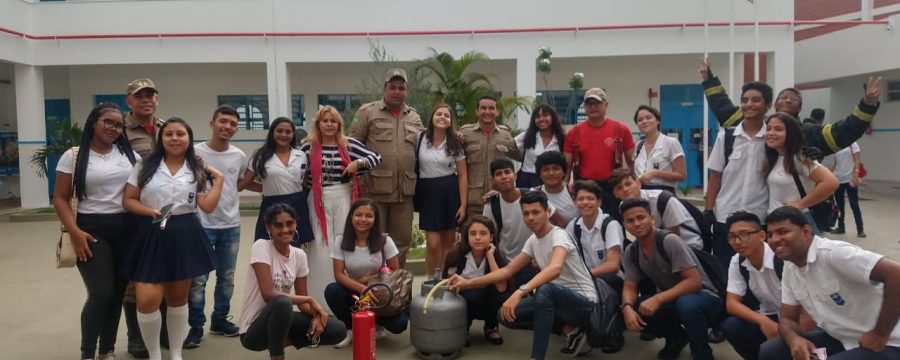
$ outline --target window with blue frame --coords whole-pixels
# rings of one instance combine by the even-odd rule
[[[536,93],[536,97],[542,104],[547,104],[554,108],[558,113],[563,124],[576,124],[580,121],[586,119],[583,107],[584,92],[572,90],[552,90],[550,91],[544,91]]]
[[[228,104],[234,107],[240,116],[238,125],[240,129],[255,130],[264,130],[268,129],[270,121],[268,98],[266,95],[220,95],[218,98],[218,105]],[[305,121],[303,98],[303,94],[295,94],[291,96],[291,118],[296,126],[302,126]]]
[[[334,107],[341,115],[343,117],[345,128],[349,126],[350,122],[352,122],[355,112],[362,104],[362,96],[355,94],[320,94],[317,99],[319,107],[329,105]]]

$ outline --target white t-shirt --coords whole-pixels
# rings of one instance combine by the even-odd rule
[[[807,254],[807,266],[800,268],[790,262],[786,262],[783,270],[782,303],[790,305],[800,305],[828,334],[842,343],[846,350],[850,350],[859,346],[857,341],[862,334],[874,329],[884,298],[884,284],[870,281],[870,275],[876,264],[884,256],[863,249],[850,243],[815,236]],[[896,325],[891,333],[886,346],[900,346],[900,325]]]
[[[207,214],[203,212],[197,213],[204,228],[218,229],[240,227],[239,197],[237,187],[237,182],[244,174],[246,170],[246,155],[242,150],[232,145],[224,152],[215,151],[209,147],[207,142],[195,145],[195,151],[207,165],[221,172],[225,178],[219,202],[213,213]]]
[[[680,157],[684,157],[684,153],[680,142],[675,138],[660,134],[652,149],[648,149],[644,145],[639,153],[635,153],[634,158],[634,164],[635,174],[638,176],[649,170],[673,171],[673,161]],[[649,181],[649,184],[663,185],[675,188],[676,183],[656,177]]]
[[[575,205],[571,193],[565,188],[560,192],[553,194],[547,191],[545,186],[541,185],[540,188],[547,196],[549,205],[558,213],[562,216],[566,223],[578,216],[578,211]]]
[[[537,169],[535,169],[535,165],[536,157],[546,151],[562,151],[559,147],[559,142],[555,135],[553,135],[549,144],[545,147],[539,131],[535,135],[535,144],[534,148],[524,149],[524,143],[526,131],[516,136],[514,139],[518,148],[524,150],[524,155],[521,170],[524,172],[533,173],[537,173]]]
[[[460,274],[463,278],[470,279],[476,278],[484,275],[489,267],[488,262],[487,255],[482,259],[481,263],[477,263],[474,258],[471,252],[465,255],[466,259],[465,267]],[[456,267],[449,267],[448,270],[448,275],[452,275],[457,273]]]
[[[521,196],[513,202],[507,202],[499,195],[500,212],[503,219],[495,219],[493,214],[491,201],[488,201],[483,208],[483,215],[489,217],[495,224],[499,224],[501,220],[503,225],[499,235],[499,251],[509,262],[521,252],[526,240],[533,234],[525,225],[522,214],[520,203]]]
[[[115,214],[125,212],[122,203],[125,185],[133,167],[127,156],[121,152],[114,146],[108,154],[100,154],[90,149],[87,168],[85,172],[85,192],[86,198],[78,201],[77,212],[84,214]],[[73,152],[70,148],[61,157],[57,165],[56,171],[74,176],[73,157]],[[140,162],[140,156],[134,152],[135,159]],[[73,187],[73,196],[75,196]]]
[[[767,177],[767,182],[769,190],[769,200],[768,211],[769,213],[782,206],[788,201],[794,201],[802,198],[792,175],[785,170],[784,163],[784,156],[779,156],[774,167]],[[808,165],[803,163],[800,158],[796,158],[795,163],[797,171],[805,192],[808,194],[815,187],[815,183],[809,178],[810,173],[822,165],[812,159],[812,165]]]
[[[854,174],[854,167],[853,155],[860,153],[860,147],[855,141],[851,146],[843,149],[834,154],[827,157],[823,160],[823,163],[833,162],[833,173],[838,179],[839,183],[843,184],[851,182]]]
[[[575,236],[575,226],[581,227],[581,235],[580,242],[582,246],[582,252],[589,267],[593,269],[604,264],[608,257],[608,251],[615,247],[619,247],[620,253],[624,253],[623,246],[623,241],[624,235],[620,223],[613,219],[607,225],[605,234],[601,234],[601,227],[604,220],[609,216],[598,209],[599,213],[594,222],[589,230],[583,219],[585,218],[579,217],[569,222],[566,228],[566,232],[570,234],[572,238],[578,240]]]
[[[774,266],[775,254],[767,243],[763,243],[764,250],[763,261],[763,269],[758,271],[747,258],[741,264],[737,264],[741,255],[735,254],[732,258],[728,270],[728,275],[727,292],[741,296],[745,295],[748,289],[748,285],[741,274],[739,266],[746,268],[749,276],[749,289],[753,296],[760,302],[759,312],[766,315],[776,314],[780,311],[782,289],[782,285]]]
[[[693,249],[702,250],[703,246],[703,242],[701,236],[697,233],[701,229],[685,206],[672,195],[666,206],[664,214],[659,214],[657,202],[660,194],[663,190],[640,190],[640,198],[647,200],[650,204],[651,212],[657,220],[656,224],[659,229],[667,229],[679,227],[680,233],[680,237]]]
[[[126,182],[140,189],[140,201],[150,207],[158,210],[169,204],[175,204],[170,214],[178,215],[196,212],[197,186],[193,174],[188,167],[185,161],[182,166],[174,175],[170,173],[164,161],[161,161],[159,167],[142,190],[138,185],[138,178],[143,162],[135,165]]]
[[[725,130],[719,131],[716,141],[708,162],[709,169],[719,172],[723,171],[721,186],[715,201],[714,210],[717,222],[725,223],[729,214],[742,210],[755,214],[759,219],[764,219],[767,214],[768,200],[768,188],[766,182],[765,161],[765,126],[752,138],[744,132],[742,120],[736,127],[734,131],[735,138],[734,145],[727,167],[725,167],[724,148],[724,140]]]
[[[549,266],[553,250],[557,247],[563,247],[567,252],[566,258],[559,276],[550,282],[559,285],[574,291],[594,302],[598,302],[596,291],[591,276],[577,252],[574,242],[567,232],[553,225],[552,230],[542,238],[533,235],[528,238],[522,251],[537,262],[540,268],[544,269]]]
[[[286,294],[293,294],[294,281],[298,278],[305,277],[309,274],[306,252],[291,245],[289,257],[285,257],[276,250],[271,240],[261,239],[253,243],[251,250],[250,264],[245,283],[245,292],[240,321],[240,334],[246,333],[251,324],[258,316],[265,306],[265,302],[260,291],[258,280],[251,265],[259,263],[270,265],[274,290]]]
[[[436,147],[433,147],[426,135],[422,139],[422,143],[419,147],[419,178],[437,178],[456,174],[456,162],[465,159],[465,155],[462,149],[458,155],[453,157],[446,154],[447,145],[446,140]]]
[[[342,236],[337,236],[335,242],[335,246],[331,247],[332,251],[331,258],[337,260],[344,261],[345,270],[348,276],[354,279],[357,279],[365,275],[379,272],[384,262],[397,256],[399,252],[395,244],[390,236],[386,236],[386,242],[383,248],[384,255],[382,258],[382,251],[375,252],[370,254],[368,246],[356,246],[355,251],[348,251],[341,249]]]
[[[305,172],[306,174],[307,160],[305,155],[300,149],[292,149],[289,158],[287,167],[275,154],[265,162],[266,176],[261,182],[263,190],[262,195],[267,196],[286,195],[301,192]],[[255,162],[251,160],[248,169],[255,172],[256,167]]]

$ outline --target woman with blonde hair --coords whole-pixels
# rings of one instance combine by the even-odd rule
[[[326,304],[324,297],[324,289],[329,283],[334,282],[330,247],[334,245],[334,240],[343,233],[350,206],[358,197],[357,176],[360,172],[378,165],[382,157],[357,140],[346,136],[343,130],[343,120],[339,112],[332,106],[323,106],[317,113],[309,134],[299,149],[307,156],[307,167],[305,188],[310,190],[312,195],[308,200],[310,220],[315,239],[307,245],[306,250],[310,271],[312,275],[308,277],[308,293],[317,299],[320,304]]]

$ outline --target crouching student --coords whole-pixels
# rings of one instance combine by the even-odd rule
[[[252,244],[250,260],[250,273],[247,277],[245,288],[244,304],[240,320],[240,343],[247,349],[255,351],[268,350],[271,359],[285,359],[284,348],[293,345],[296,349],[319,344],[336,344],[345,338],[346,332],[344,324],[329,315],[315,299],[307,294],[307,278],[309,271],[306,254],[300,248],[290,246],[297,230],[297,213],[291,206],[279,203],[269,207],[264,215],[266,229],[271,240],[261,239]],[[299,311],[293,311],[295,305]]]
[[[732,258],[728,271],[728,280],[726,305],[728,316],[721,324],[721,328],[727,340],[741,357],[746,360],[757,360],[761,343],[778,337],[778,311],[781,304],[782,285],[781,281],[784,262],[777,257],[769,245],[765,242],[766,236],[759,219],[755,214],[739,210],[726,219],[727,240],[736,253]],[[802,327],[807,331],[814,329],[815,324],[803,311]]]
[[[656,225],[658,229],[666,229],[683,239],[692,249],[703,250],[703,240],[701,236],[701,228],[686,207],[672,194],[664,190],[644,190],[638,178],[628,169],[618,169],[613,171],[608,183],[613,187],[613,194],[620,200],[643,199],[649,202],[651,214],[656,218]],[[665,201],[664,205],[658,202]],[[659,211],[662,206],[663,212]]]
[[[566,174],[568,170],[564,155],[558,151],[547,151],[537,156],[535,166],[538,171],[542,184],[534,189],[542,191],[547,195],[549,204],[554,210],[551,216],[551,223],[560,227],[565,227],[568,223],[580,214],[573,199],[573,195],[569,190],[566,183]]]
[[[636,241],[627,248],[624,255],[625,282],[622,294],[622,309],[626,327],[629,331],[643,331],[666,339],[665,347],[658,353],[658,359],[676,359],[685,345],[690,344],[693,359],[714,359],[712,351],[707,341],[707,329],[721,308],[715,287],[701,266],[695,254],[680,237],[674,234],[656,229],[655,219],[650,210],[649,201],[641,199],[629,199],[620,204],[627,231],[636,237]],[[638,293],[638,282],[647,278],[660,290],[652,295]],[[658,248],[657,243],[661,243],[663,248]]]
[[[765,217],[769,240],[777,256],[785,261],[782,289],[782,302],[779,314],[779,326],[780,338],[769,340],[761,346],[759,359],[823,359],[813,354],[817,348],[825,348],[827,359],[884,359],[893,360],[900,359],[900,304],[897,300],[900,293],[900,264],[882,255],[868,251],[847,242],[831,240],[814,235],[808,219],[799,209],[784,205]],[[805,333],[799,324],[800,308],[806,309],[822,328]]]
[[[485,216],[477,215],[469,219],[462,227],[461,240],[455,248],[448,254],[444,266],[443,277],[446,278],[451,275],[459,275],[467,279],[479,277],[498,270],[507,264],[506,260],[497,250],[497,244],[493,222]],[[466,300],[467,308],[467,330],[475,319],[484,320],[484,336],[491,344],[498,345],[503,344],[503,339],[499,332],[497,315],[503,295],[507,289],[507,281],[500,280],[482,289],[470,289],[459,293]],[[466,345],[470,342],[467,336]]]
[[[522,216],[527,226],[534,234],[528,238],[521,252],[505,267],[474,279],[467,279],[459,274],[450,277],[450,289],[460,291],[484,287],[513,277],[517,272],[536,261],[541,269],[532,279],[518,287],[502,305],[500,312],[501,320],[505,326],[515,329],[534,329],[530,359],[545,359],[550,337],[556,323],[561,325],[561,332],[567,336],[567,346],[561,350],[564,354],[576,356],[590,351],[585,331],[589,325],[589,315],[598,298],[591,276],[578,253],[573,239],[563,230],[549,223],[550,214],[547,197],[543,192],[531,192],[523,195],[520,200]]]
[[[582,253],[593,277],[601,278],[621,295],[623,282],[620,266],[624,235],[621,225],[609,215],[602,212],[601,208],[602,190],[593,181],[576,181],[574,186],[575,198],[575,204],[580,215],[569,222],[566,231],[577,241],[577,245]]]
[[[532,234],[528,227],[524,224],[520,203],[521,198],[528,190],[516,188],[516,175],[514,163],[507,159],[496,159],[489,165],[492,176],[493,187],[497,194],[489,196],[483,210],[483,215],[492,220],[497,227],[498,248],[503,258],[510,262],[520,254],[527,240]],[[516,271],[512,281],[512,286],[516,287],[527,282],[533,278],[538,271],[538,269],[529,264]]]

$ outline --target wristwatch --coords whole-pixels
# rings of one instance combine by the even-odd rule
[[[523,284],[519,286],[517,290],[522,292],[527,295],[528,293],[529,295],[530,291],[526,284]]]
[[[624,312],[624,309],[627,308],[633,308],[633,305],[629,303],[624,303],[619,306],[620,311]]]

